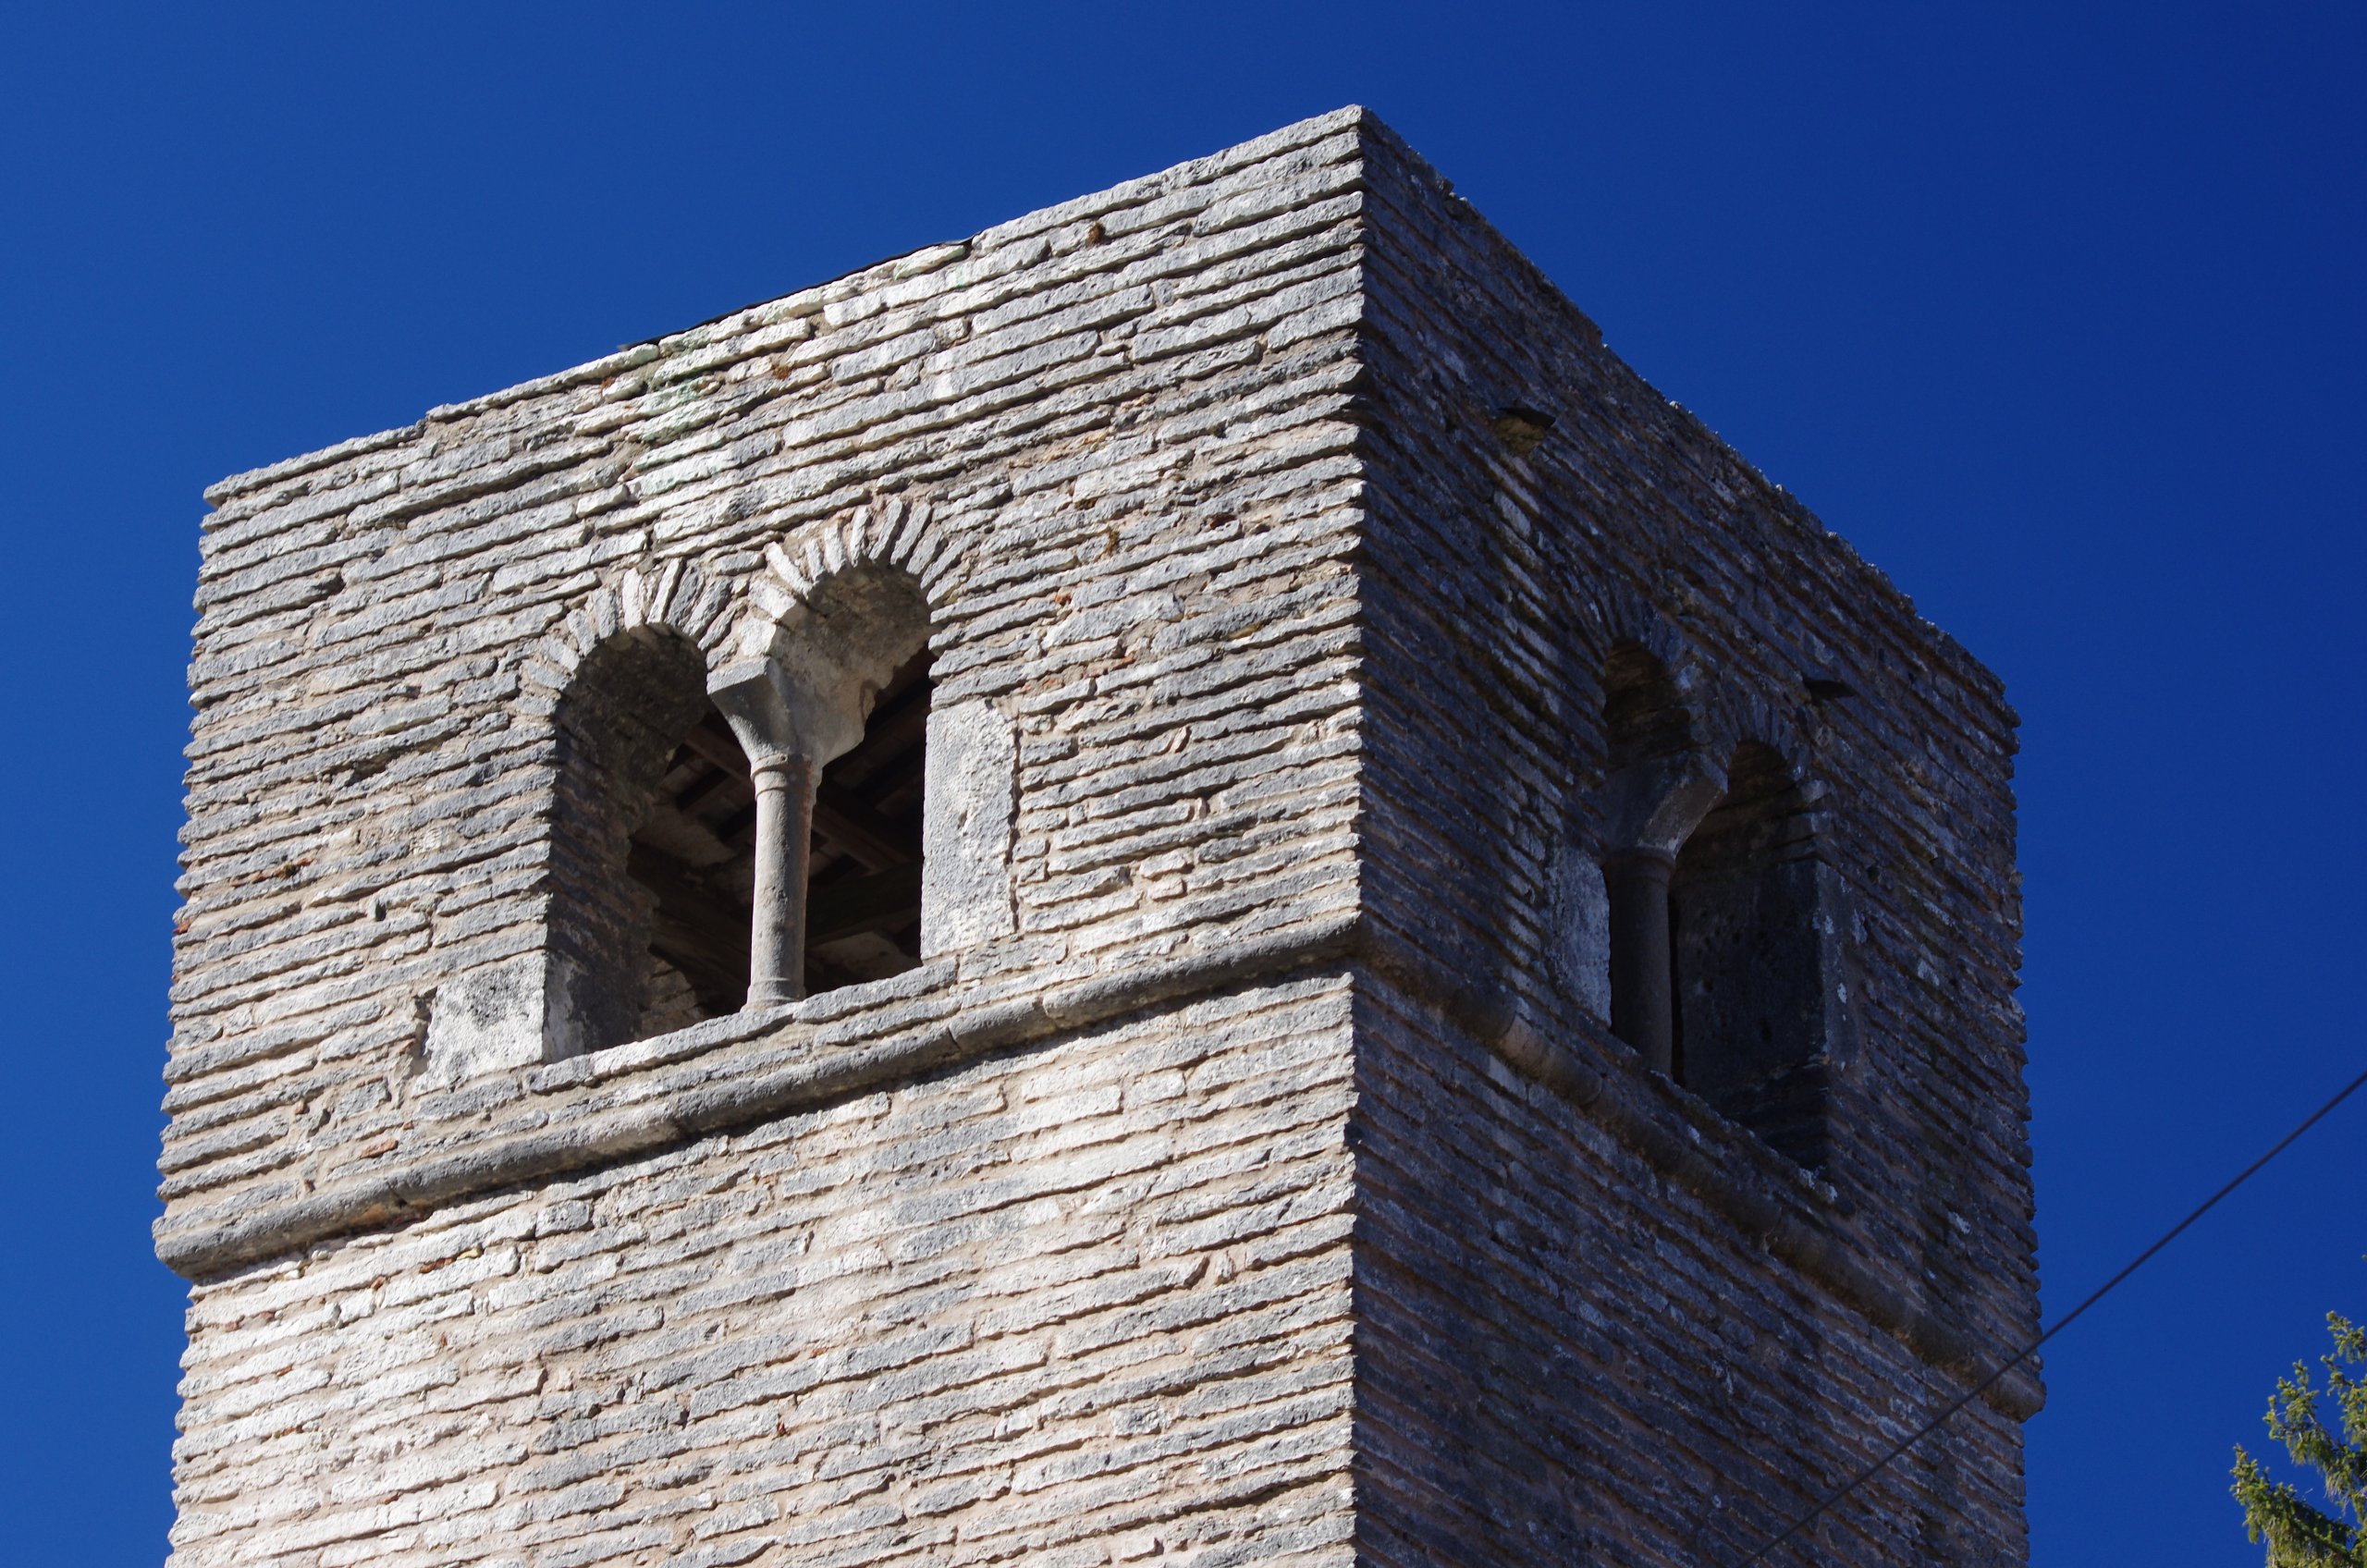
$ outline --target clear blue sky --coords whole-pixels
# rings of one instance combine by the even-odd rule
[[[1601,324],[1615,349],[1801,496],[2005,677],[2025,720],[2020,782],[2042,1259],[2050,1307],[2065,1307],[2367,1061],[2361,1022],[2362,414],[2367,14],[2358,4],[2048,6],[146,6],[19,2],[0,18],[0,521],[6,1088],[0,1095],[0,1530],[24,1563],[153,1564],[162,1556],[180,1291],[149,1255],[187,640],[202,484],[1141,173],[1354,100],[1376,106]],[[2255,1562],[2224,1492],[2231,1443],[2255,1439],[2273,1376],[2321,1344],[2327,1308],[2367,1309],[2367,1100],[2343,1112],[2054,1349],[2051,1406],[2030,1427],[2031,1511],[2040,1568]]]

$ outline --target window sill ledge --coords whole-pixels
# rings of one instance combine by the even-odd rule
[[[530,1092],[546,1094],[608,1082],[691,1060],[791,1027],[819,1027],[851,1018],[860,1021],[863,1035],[892,1031],[926,1011],[930,998],[950,991],[957,982],[957,965],[952,958],[938,958],[886,979],[852,984],[779,1007],[742,1011],[641,1040],[598,1049],[526,1070],[523,1082]]]
[[[324,1147],[302,1168],[174,1198],[152,1229],[159,1259],[193,1280],[288,1255],[342,1234],[401,1224],[478,1193],[613,1162],[847,1096],[1137,1011],[1342,960],[1354,949],[1359,914],[1353,906],[1302,910],[1299,919],[1242,934],[1212,930],[1202,943],[1177,950],[1171,932],[1148,938],[1146,952],[1116,948],[1047,973],[1040,965],[994,963],[993,946],[884,980],[842,987],[784,1008],[711,1020],[663,1035],[538,1066],[503,1070],[419,1095],[400,1130],[362,1148]],[[976,958],[977,979],[960,974]]]

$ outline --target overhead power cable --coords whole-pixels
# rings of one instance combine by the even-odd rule
[[[2103,1298],[2367,1083],[2367,1072],[2361,1072],[2054,1324],[1907,1438],[1900,1440],[1736,1563],[1736,1568],[1747,1568],[1761,1561],[1955,1416],[1962,1408],[1985,1392]]]

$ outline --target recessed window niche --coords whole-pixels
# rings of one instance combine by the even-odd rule
[[[442,991],[426,1053],[440,1069],[457,1072],[576,1055],[900,974],[1014,928],[1008,856],[1014,815],[1015,736],[1008,719],[983,699],[937,709],[927,596],[911,571],[859,560],[811,585],[718,665],[675,630],[653,623],[612,632],[580,659],[556,705],[546,936],[540,949],[480,968]]]
[[[808,995],[900,973],[920,963],[926,741],[931,693],[928,651],[925,647],[895,670],[877,694],[858,744],[825,766],[816,788],[808,869],[804,937],[805,986]]]
[[[553,822],[549,938],[558,1054],[600,1048],[736,1011],[748,989],[754,810],[746,757],[706,694],[705,663],[695,647],[666,629],[644,627],[611,636],[587,655],[561,701],[557,717],[558,774]]]
[[[1827,1154],[1831,1022],[1838,1013],[1825,877],[1804,791],[1778,751],[1759,741],[1741,744],[1719,766],[1697,739],[1692,717],[1668,668],[1646,651],[1625,643],[1607,659],[1603,691],[1607,753],[1600,858],[1606,925],[1604,968],[1610,1027],[1657,1069],[1800,1165],[1821,1168]]]

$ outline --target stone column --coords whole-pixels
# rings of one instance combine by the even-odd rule
[[[750,982],[746,1005],[751,1009],[779,1006],[803,997],[803,971],[805,923],[805,897],[817,769],[809,759],[772,752],[752,761],[751,774],[755,792],[755,829]]]
[[[1608,910],[1612,1032],[1636,1048],[1650,1068],[1674,1076],[1676,1042],[1675,988],[1670,927],[1670,890],[1676,852],[1726,789],[1724,771],[1693,750],[1629,764],[1607,780],[1601,861]]]
[[[789,668],[772,657],[740,662],[710,675],[709,691],[749,759],[756,812],[749,989],[745,1007],[755,1010],[783,1005],[802,998],[806,888],[815,794],[823,765],[861,733],[860,709],[850,721],[843,710],[852,705],[809,668]]]
[[[926,606],[914,584],[908,599],[854,596],[837,618],[809,616],[795,637],[776,636],[770,651],[711,671],[707,690],[749,758],[757,812],[748,1009],[774,1007],[801,999],[806,922],[806,888],[816,792],[823,767],[861,742],[873,696],[926,634]]]
[[[1613,1034],[1639,1051],[1647,1066],[1667,1074],[1674,1070],[1674,1022],[1669,920],[1669,893],[1674,857],[1650,849],[1637,849],[1606,857],[1603,867],[1609,908],[1609,955],[1612,1026]]]

